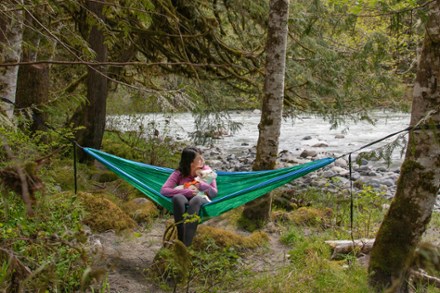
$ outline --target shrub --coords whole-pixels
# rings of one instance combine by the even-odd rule
[[[72,194],[65,193],[39,199],[39,203],[35,208],[35,215],[31,218],[26,217],[22,201],[16,196],[11,194],[0,197],[0,244],[3,260],[0,269],[1,289],[12,292],[20,291],[33,292],[37,287],[40,291],[61,292],[70,292],[77,291],[80,286],[80,279],[88,263],[83,247],[87,239],[82,228],[81,220],[83,216],[81,204]],[[5,261],[7,259],[16,261]]]

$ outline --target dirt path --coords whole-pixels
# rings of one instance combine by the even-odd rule
[[[121,293],[129,292],[132,293],[142,293],[146,292],[161,293],[169,292],[162,290],[150,282],[146,274],[146,270],[152,265],[154,258],[159,250],[162,246],[162,238],[166,225],[166,218],[159,218],[147,229],[120,235],[110,231],[103,233],[94,235],[92,241],[98,242],[100,249],[98,254],[100,261],[99,265],[109,270],[108,278],[109,290],[104,292]],[[287,256],[288,248],[280,243],[280,234],[277,228],[270,223],[264,230],[269,236],[269,244],[264,253],[260,251],[251,252],[242,260],[245,265],[257,273],[274,273],[288,262]],[[232,231],[234,229],[223,217],[218,217],[203,224],[217,227]],[[438,244],[440,238],[438,236],[440,232],[438,229],[428,229],[424,239]]]
[[[150,228],[144,231],[133,232],[128,235],[118,235],[111,231],[95,235],[93,236],[94,241],[101,244],[101,266],[105,266],[110,271],[108,275],[108,282],[110,286],[109,292],[128,292],[132,293],[143,292],[165,293],[166,292],[150,283],[146,275],[145,269],[150,267],[157,252],[162,246],[162,236],[165,229],[165,219],[157,219]],[[257,272],[270,272],[275,270],[286,262],[286,256],[287,250],[279,241],[279,236],[277,231],[269,227],[267,232],[270,236],[270,240],[267,253],[253,255],[252,253],[247,256],[245,262]],[[206,225],[226,228],[225,222],[212,221]]]
[[[145,272],[146,268],[150,267],[157,252],[162,246],[162,237],[165,226],[165,220],[159,219],[153,223],[152,227],[145,231],[133,232],[128,235],[120,235],[116,234],[112,231],[96,235],[95,238],[99,240],[102,245],[102,258],[103,264],[109,269],[108,282],[110,285],[110,292],[134,292],[163,292],[149,282]]]

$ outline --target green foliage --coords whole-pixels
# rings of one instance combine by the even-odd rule
[[[396,137],[395,139],[388,143],[371,151],[367,152],[360,152],[356,158],[356,162],[360,165],[361,160],[364,159],[377,161],[380,160],[384,160],[388,167],[392,164],[392,155],[395,150],[399,151],[402,158],[407,148],[407,141],[406,137],[407,133],[404,133]]]
[[[15,255],[20,261],[22,265],[30,269],[31,275],[20,281],[20,289],[32,291],[36,288],[51,291],[76,291],[79,287],[79,281],[87,262],[83,248],[86,238],[81,223],[83,214],[81,204],[73,197],[68,197],[61,195],[54,195],[49,198],[39,198],[39,204],[35,210],[35,217],[27,218],[21,200],[15,196],[7,196],[3,195],[0,202],[1,211],[0,216],[0,246]],[[3,278],[8,282],[12,276],[3,274]]]
[[[330,260],[331,250],[325,243],[326,240],[339,239],[350,239],[349,231],[350,227],[350,202],[349,193],[337,192],[338,182],[332,182],[331,188],[318,190],[310,189],[297,199],[300,203],[302,198],[310,205],[316,209],[323,208],[331,208],[333,212],[333,225],[329,226],[324,230],[320,227],[294,225],[285,223],[281,226],[282,232],[280,240],[289,247],[289,258],[290,264],[284,267],[273,276],[260,276],[247,282],[251,287],[248,292],[258,288],[263,291],[290,292],[372,292],[367,283],[367,270],[359,265],[352,255],[348,255],[341,261]],[[388,202],[381,193],[369,187],[365,187],[354,195],[354,229],[353,234],[355,238],[374,237],[375,230],[383,219],[384,211],[381,204]]]
[[[179,241],[175,241],[170,248],[162,248],[155,257],[154,263],[149,272],[152,280],[168,290],[172,287],[175,289],[192,290],[203,292],[215,292],[225,290],[225,284],[231,284],[236,281],[238,276],[242,274],[239,269],[239,263],[241,256],[244,252],[241,252],[232,247],[227,247],[220,245],[213,241],[208,244],[202,249],[187,248]]]
[[[3,139],[3,145],[7,145],[11,147],[12,154],[15,160],[11,160],[7,155],[4,148],[0,148],[0,167],[9,166],[16,164],[23,166],[29,163],[37,164],[37,170],[43,173],[46,172],[46,168],[41,168],[41,165],[50,165],[51,159],[55,158],[62,158],[69,155],[73,148],[70,140],[73,138],[72,130],[68,128],[60,128],[56,130],[50,129],[46,131],[37,131],[31,134],[26,127],[20,128],[0,126],[0,135]],[[28,120],[22,120],[23,126],[27,124]]]
[[[169,130],[169,120],[161,121],[146,121],[140,116],[128,116],[125,122],[128,128],[134,130],[122,133],[118,131],[107,131],[104,136],[103,143],[103,150],[110,153],[129,159],[154,165],[163,166],[174,168],[178,165],[178,161],[180,157],[180,152],[182,147],[181,143],[177,142],[168,136]],[[119,123],[116,119],[114,123]]]
[[[305,242],[304,236],[301,229],[295,226],[290,226],[287,231],[282,234],[280,238],[280,241],[284,244],[290,246],[292,246],[298,243],[302,243]]]
[[[355,220],[354,225],[358,225],[355,228],[356,236],[359,238],[374,238],[377,231],[378,225],[378,220],[383,218],[385,212],[383,206],[387,201],[384,197],[385,192],[379,192],[370,186],[364,186],[362,190],[355,195]]]
[[[0,148],[0,161],[1,167],[10,165],[16,163],[19,161],[23,162],[27,160],[32,161],[30,160],[35,159],[39,156],[38,147],[32,137],[30,137],[25,133],[19,130],[12,128],[7,128],[2,125],[0,128],[0,136],[2,140],[2,146],[9,146],[11,149],[12,155],[14,155],[16,160],[13,161],[8,157],[4,148]],[[16,150],[20,150],[19,152]]]
[[[111,28],[108,32],[108,36],[107,41],[110,48],[116,45],[120,38],[128,38],[134,26],[137,26],[144,29],[148,29],[152,23],[152,14],[154,11],[154,4],[148,0],[144,0],[140,1],[125,1],[122,3],[118,3],[122,1],[115,1],[120,5],[108,5],[104,6],[103,14],[105,15],[106,20],[112,24]]]
[[[8,272],[9,265],[8,262],[4,261],[3,261],[0,267],[0,290],[5,291],[6,291]]]
[[[231,121],[228,112],[219,112],[215,113],[209,112],[205,112],[201,111],[195,115],[195,130],[190,136],[196,144],[205,144],[211,142],[216,139],[218,139],[225,135],[230,135],[240,130],[242,124],[237,122]]]
[[[238,253],[233,248],[223,249],[216,248],[214,243],[213,246],[207,251],[197,251],[193,260],[193,269],[190,276],[193,284],[198,284],[194,286],[197,291],[214,292],[224,290],[224,284],[226,283],[233,282],[237,277],[237,267],[240,257]]]
[[[190,256],[188,251],[182,242],[177,241],[169,248],[162,248],[156,255],[151,268],[149,275],[153,281],[157,282],[164,286],[168,287],[170,282],[175,288],[181,284],[185,285],[188,280],[188,274],[191,268]]]
[[[289,29],[295,36],[289,39],[286,78],[285,113],[296,114],[302,111],[313,111],[324,115],[336,125],[342,121],[341,115],[351,115],[358,119],[369,116],[367,110],[378,106],[396,108],[408,107],[408,102],[400,99],[406,89],[399,74],[413,74],[409,77],[404,76],[405,81],[410,80],[414,73],[413,66],[416,38],[420,33],[413,28],[405,31],[406,39],[398,41],[402,34],[395,38],[387,32],[388,19],[383,17],[366,18],[358,17],[353,11],[353,7],[357,7],[359,14],[375,5],[354,5],[339,1],[301,1],[291,6],[290,14],[296,16],[289,21]],[[242,72],[233,74],[236,66],[230,65],[232,70],[224,72],[223,66],[215,69],[200,67],[181,68],[181,71],[148,78],[148,83],[161,88],[161,91],[140,91],[128,95],[121,88],[121,95],[112,109],[121,109],[132,103],[134,111],[193,111],[197,113],[216,112],[220,110],[259,108],[259,100],[262,88],[263,76],[257,73],[264,67],[263,59],[259,55],[259,50],[264,48],[265,23],[267,19],[267,3],[254,2],[250,3],[230,3],[218,4],[214,11],[207,5],[177,7],[175,17],[179,17],[179,13],[194,13],[203,18],[196,21],[203,24],[198,28],[190,25],[184,29],[198,31],[215,17],[218,30],[207,30],[209,36],[214,36],[229,46],[213,52],[206,48],[197,40],[195,44],[184,44],[191,47],[191,56],[196,55],[201,64],[205,58],[218,59],[226,52],[233,61],[237,52],[241,57],[234,63],[242,65]],[[160,54],[171,54],[181,46],[180,41],[175,43],[171,36],[168,43],[164,40],[163,45],[169,50]],[[155,24],[157,19],[154,16],[150,31],[165,29]],[[160,3],[154,8],[158,11],[165,8],[164,3]],[[146,60],[152,60],[159,57],[147,53]],[[220,80],[214,76],[224,74],[228,76]],[[174,21],[168,30],[176,30]],[[251,73],[242,79],[248,69]],[[169,56],[170,60],[174,60],[177,56]],[[402,23],[408,20],[407,15]],[[228,117],[222,117],[224,122]],[[166,7],[166,14],[170,13]],[[215,41],[212,47],[216,48]]]
[[[398,107],[405,88],[400,77],[395,75],[393,66],[395,62],[390,52],[393,52],[391,37],[384,30],[387,23],[385,19],[377,17],[374,23],[370,18],[355,17],[347,11],[347,4],[342,1],[305,1],[291,6],[291,15],[301,16],[291,20],[288,29],[296,34],[288,48],[288,63],[286,75],[286,102],[292,111],[313,111],[323,115],[335,125],[339,124],[345,116],[351,116],[358,119],[369,116],[367,110],[378,106],[385,107]]]
[[[8,170],[5,168],[14,168],[19,167],[24,169],[29,177],[28,183],[30,191],[45,191],[51,194],[55,193],[61,189],[73,189],[73,163],[72,146],[71,142],[67,139],[72,137],[71,130],[63,128],[58,130],[38,131],[32,134],[25,129],[0,127],[0,136],[3,140],[4,146],[10,146],[12,151],[8,155],[4,148],[0,148],[0,170]],[[20,179],[6,176],[0,179],[7,189],[8,188],[20,193],[14,186],[21,186]],[[85,186],[84,176],[78,176],[78,181],[80,185]],[[71,157],[63,161],[67,156]]]
[[[370,292],[366,281],[367,275],[366,270],[355,263],[339,262],[331,261],[329,247],[323,242],[334,236],[330,231],[326,233],[316,233],[314,229],[307,228],[283,227],[287,230],[282,232],[281,239],[290,249],[288,253],[288,263],[277,270],[251,276],[245,279],[241,286],[246,289],[239,292]]]
[[[77,89],[75,93],[67,93],[61,92],[46,104],[43,107],[44,112],[47,113],[48,120],[47,123],[52,127],[58,130],[71,127],[70,122],[73,115],[77,108],[86,104],[87,104],[87,99],[83,88],[79,88],[81,89]],[[83,77],[77,77],[73,77],[80,79]],[[61,133],[65,134],[66,130]],[[70,85],[64,85],[67,87]],[[74,130],[70,130],[71,133]]]
[[[59,159],[54,161],[42,171],[44,179],[46,191],[51,194],[61,191],[73,191],[75,187],[75,182],[73,160],[73,154],[71,154],[70,157],[64,158]],[[77,172],[76,177],[77,188],[80,190],[87,189],[90,183],[89,180],[91,170],[88,166],[81,164],[77,164],[77,171],[80,170],[80,172]]]
[[[140,113],[163,112],[172,111],[172,108],[161,107],[161,104],[156,95],[149,93],[145,93],[139,90],[129,89],[123,87],[119,87],[118,89],[113,92],[109,93],[107,101],[107,114],[110,115],[138,114]]]
[[[354,190],[353,199],[354,206],[353,215],[353,234],[355,238],[373,238],[386,212],[385,205],[390,203],[390,200],[385,199],[384,192],[379,191],[369,186],[363,186],[361,190],[357,191]],[[319,190],[311,188],[299,195],[300,200],[308,201],[313,207],[324,207],[332,210],[332,218],[328,223],[327,227],[330,227],[341,233],[340,237],[349,237],[351,221],[350,216],[350,193],[342,186],[340,191],[321,189]],[[339,187],[338,182],[333,180],[332,189]]]

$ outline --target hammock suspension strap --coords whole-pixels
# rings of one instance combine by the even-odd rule
[[[201,210],[202,221],[207,218],[214,217],[222,213],[235,208],[246,202],[251,201],[264,194],[293,180],[325,166],[344,156],[348,156],[350,183],[350,218],[351,238],[353,239],[354,207],[354,201],[352,175],[352,154],[360,150],[403,132],[407,132],[411,130],[430,129],[435,128],[440,129],[440,125],[432,126],[426,126],[422,126],[408,127],[365,145],[354,151],[349,152],[336,158],[330,158],[322,159],[301,165],[293,167],[275,170],[235,172],[228,172],[218,171],[218,175],[222,174],[228,176],[218,176],[217,181],[217,185],[221,181],[223,194],[217,197],[211,202],[204,204]],[[73,141],[74,149],[74,166],[75,194],[77,191],[77,174],[76,157],[77,147],[79,147],[105,165],[112,171],[123,178],[150,197],[153,201],[169,210],[172,210],[172,204],[170,199],[163,196],[159,193],[160,187],[172,171],[172,169],[154,166],[128,160],[100,151],[80,146],[76,141]],[[241,185],[239,189],[236,188],[232,190],[230,186],[235,184]],[[154,172],[153,178],[147,178],[151,176],[146,172]],[[246,183],[246,185],[239,184]]]

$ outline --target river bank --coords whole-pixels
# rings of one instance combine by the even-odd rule
[[[377,161],[370,161],[366,159],[362,159],[359,163],[352,162],[352,172],[351,177],[354,192],[358,192],[365,186],[370,186],[387,198],[394,197],[400,172],[400,166],[387,167],[382,164],[377,164]],[[331,164],[325,167],[297,179],[290,184],[291,188],[297,191],[305,190],[311,187],[319,189],[324,189],[330,192],[338,192],[350,189],[350,167],[347,157],[341,157]],[[215,170],[230,171],[250,171],[256,156],[256,149],[255,147],[242,150],[242,152],[237,154],[227,154],[224,150],[219,147],[211,148],[201,146],[208,164]],[[281,151],[278,156],[277,165],[279,168],[292,166],[305,163],[322,158],[327,157],[325,151],[319,152],[309,149],[298,154],[285,150]],[[440,213],[440,192],[434,210]],[[310,157],[304,154],[312,154]]]

